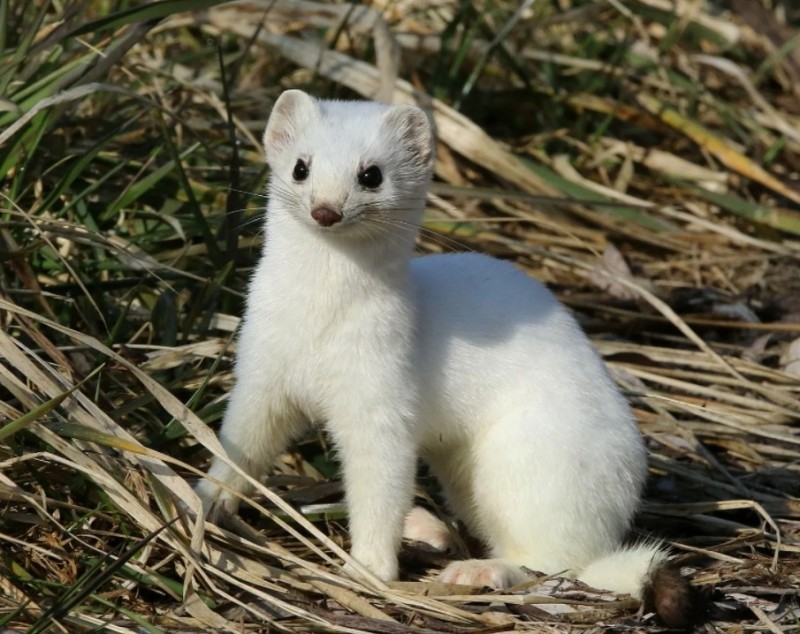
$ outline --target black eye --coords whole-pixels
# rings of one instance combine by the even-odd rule
[[[361,186],[370,189],[374,189],[380,186],[383,180],[381,171],[379,167],[374,165],[367,168],[358,174],[358,181]]]
[[[306,179],[309,173],[308,167],[302,159],[298,159],[294,167],[293,172],[293,177],[295,181],[302,181]]]

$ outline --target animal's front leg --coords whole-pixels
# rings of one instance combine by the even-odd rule
[[[272,343],[261,325],[265,316],[251,310],[247,315],[240,334],[236,367],[236,382],[231,392],[228,405],[220,432],[220,441],[229,457],[246,473],[257,478],[271,468],[276,458],[305,427],[306,419],[286,399],[280,376],[280,369],[270,362],[269,353]],[[249,494],[252,486],[224,461],[215,457],[209,470],[210,479],[200,480],[194,489],[202,500],[204,510],[212,521],[235,512],[239,504],[239,494]],[[224,487],[214,482],[219,481]]]
[[[374,408],[368,411],[341,416],[331,420],[329,425],[338,449],[343,469],[352,545],[351,555],[381,580],[396,580],[398,572],[397,556],[402,536],[405,516],[411,508],[416,461],[416,449],[410,421],[397,413],[383,408]]]

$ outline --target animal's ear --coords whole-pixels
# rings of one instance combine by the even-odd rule
[[[264,148],[268,161],[291,143],[305,123],[318,114],[319,110],[316,100],[306,93],[300,90],[287,90],[280,95],[274,106],[268,121],[263,140]]]
[[[385,116],[385,121],[396,136],[410,154],[414,163],[426,170],[432,168],[435,150],[432,129],[425,112],[417,106],[407,105],[397,105],[390,107]]]

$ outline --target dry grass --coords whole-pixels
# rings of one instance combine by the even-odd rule
[[[233,531],[176,520],[176,500],[196,504],[185,478],[200,476],[217,444],[212,429],[224,408],[242,296],[260,241],[258,218],[265,175],[257,140],[271,104],[284,87],[303,87],[319,95],[417,101],[433,111],[439,139],[437,172],[420,251],[473,249],[513,260],[549,285],[575,310],[632,401],[651,452],[651,482],[636,531],[666,536],[694,583],[715,594],[708,630],[789,632],[800,628],[796,588],[800,582],[800,114],[800,32],[781,21],[785,10],[760,1],[606,0],[471,3],[407,0],[361,7],[295,1],[119,3],[114,14],[101,2],[32,3],[0,0],[0,158],[4,180],[0,227],[0,631],[172,632],[185,631],[498,632],[512,630],[657,630],[652,619],[637,616],[635,602],[546,578],[505,596],[419,582],[442,561],[409,544],[402,555],[408,580],[392,585],[354,583],[341,573],[347,539],[336,469],[323,438],[310,439],[282,461]]]

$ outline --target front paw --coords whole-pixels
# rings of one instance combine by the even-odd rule
[[[209,480],[203,479],[195,485],[194,490],[200,499],[202,511],[206,518],[213,523],[218,523],[227,516],[235,515],[238,509],[239,502],[238,498],[224,490]]]
[[[385,582],[391,581],[397,579],[398,575],[398,564],[396,554],[392,553],[364,552],[358,552],[354,548],[350,556],[357,561],[379,579]],[[349,563],[344,566],[344,570],[350,577],[361,580],[365,580],[365,575],[353,565]]]

